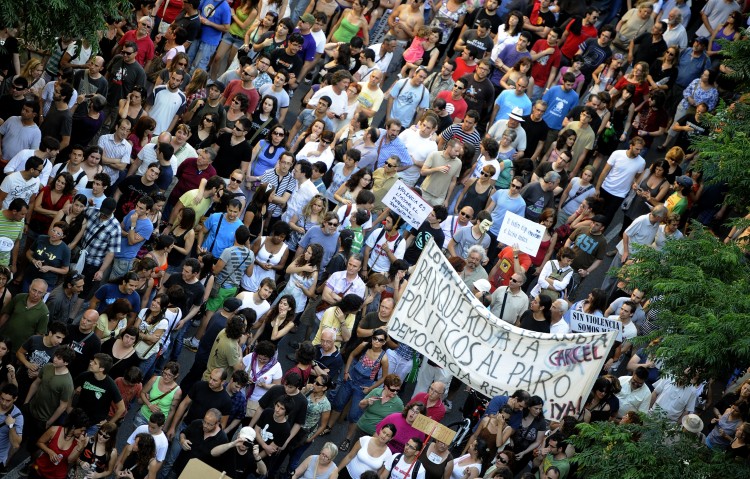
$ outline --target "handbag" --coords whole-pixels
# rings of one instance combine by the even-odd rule
[[[160,348],[155,349],[154,347],[160,344],[161,340],[157,341],[153,344],[149,344],[142,340],[139,340],[135,347],[135,352],[138,357],[143,360],[147,359],[154,355]],[[146,331],[147,334],[152,334],[158,325],[158,323],[152,325],[151,329]]]
[[[559,263],[556,263],[553,259],[552,263],[553,271],[547,278],[550,279],[560,281],[565,278],[568,274],[572,272],[572,269],[564,270],[559,269]],[[562,296],[562,292],[551,288],[542,288],[540,294],[541,295],[549,297],[554,301],[558,299]]]

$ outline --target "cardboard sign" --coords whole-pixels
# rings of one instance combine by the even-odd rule
[[[469,386],[487,396],[510,395],[519,388],[544,398],[544,412],[546,417],[559,420],[564,416],[579,414],[615,340],[615,332],[590,333],[544,334],[518,328],[498,319],[474,297],[432,239],[423,251],[407,287],[389,324],[389,332],[394,340],[407,344],[433,361]]]
[[[426,202],[400,179],[389,189],[382,201],[389,209],[397,214],[408,224],[416,229],[420,227],[432,210],[432,207]]]
[[[517,244],[521,251],[533,257],[537,255],[544,233],[544,226],[526,219],[511,212],[506,212],[497,237],[498,241],[506,245],[512,246]]]
[[[437,440],[447,444],[451,444],[457,432],[424,415],[419,414],[412,425],[416,429]]]
[[[614,320],[603,317],[590,314],[579,311],[571,311],[570,329],[574,332],[607,332],[611,331],[616,333],[616,340],[621,342],[623,339],[623,324],[618,320]]]

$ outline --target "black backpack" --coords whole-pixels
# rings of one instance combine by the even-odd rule
[[[411,479],[417,479],[420,468],[422,465],[420,461],[416,457],[411,473]],[[400,460],[404,453],[400,453],[395,455],[393,460],[392,465],[389,471],[389,479],[393,470]]]

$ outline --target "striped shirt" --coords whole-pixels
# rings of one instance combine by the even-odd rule
[[[478,151],[481,140],[481,134],[475,129],[468,133],[461,129],[461,124],[453,124],[442,132],[441,136],[444,140],[449,141],[453,138],[457,138],[462,144],[470,144]]]
[[[215,279],[222,288],[232,288],[240,285],[244,272],[248,266],[253,264],[255,260],[255,256],[251,250],[244,246],[233,246],[224,250],[219,258],[226,263]]]
[[[297,187],[297,183],[291,171],[285,177],[279,177],[275,168],[270,168],[260,178],[261,183],[266,183],[275,189],[274,194],[278,197],[282,197],[287,191],[290,195],[294,193]],[[282,213],[282,206],[274,203],[269,203],[267,209],[269,213],[270,217],[280,217]]]
[[[102,135],[98,141],[98,146],[102,148],[103,152],[103,156],[110,158],[119,158],[121,163],[130,164],[130,157],[132,149],[132,145],[124,139],[119,143],[115,141],[114,134],[110,134],[106,135]],[[119,170],[106,165],[105,166],[102,160],[103,172],[109,175],[111,180],[111,184],[114,185],[119,177]]]
[[[379,129],[380,137],[376,143],[377,159],[377,168],[382,168],[388,158],[394,155],[400,158],[401,167],[413,166],[413,162],[408,150],[402,140],[398,137],[392,141],[387,141],[386,130],[382,129]]]
[[[108,253],[120,253],[121,227],[117,220],[112,216],[106,220],[102,220],[98,209],[89,206],[85,213],[88,224],[87,223],[86,231],[80,245],[87,250],[86,264],[93,266],[100,266]]]

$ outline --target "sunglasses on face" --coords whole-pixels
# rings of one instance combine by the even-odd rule
[[[230,178],[229,180],[230,182],[241,183],[242,179]]]
[[[480,174],[480,176],[486,177],[490,177],[492,175],[486,172],[482,171]]]
[[[397,388],[387,387],[388,390],[394,393],[398,393],[400,390],[400,388]]]
[[[330,226],[337,227],[339,226],[339,223],[337,222],[330,221],[325,223]]]
[[[385,163],[385,165],[386,167],[395,168],[397,167],[397,165],[389,163]]]

